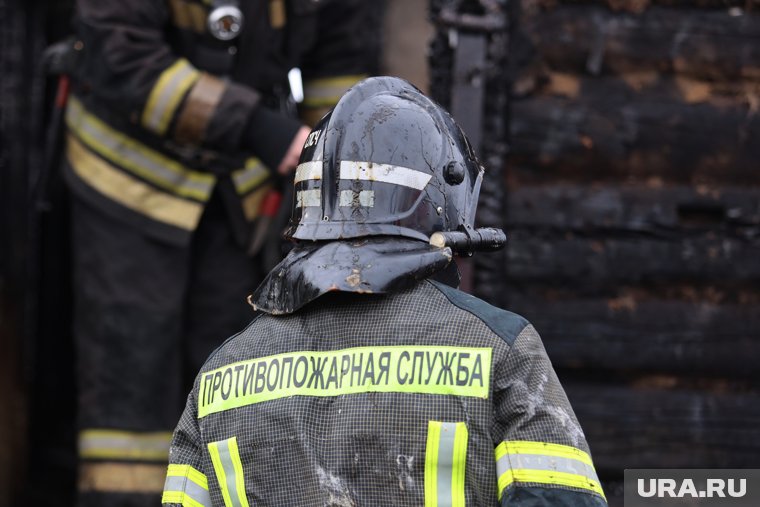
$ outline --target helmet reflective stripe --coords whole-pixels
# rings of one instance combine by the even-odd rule
[[[373,207],[374,205],[375,192],[372,190],[363,190],[359,191],[349,190],[342,190],[340,193],[340,201],[339,205],[342,207]]]
[[[321,189],[313,189],[309,190],[298,191],[296,195],[296,206],[301,208],[306,207],[317,207],[321,206]]]
[[[340,166],[340,179],[347,180],[360,180],[384,182],[421,190],[425,187],[432,177],[432,175],[427,173],[395,165],[368,162],[352,161],[341,161]]]
[[[322,168],[323,162],[319,160],[301,163],[297,167],[294,179],[294,184],[308,180],[318,180],[322,179]]]

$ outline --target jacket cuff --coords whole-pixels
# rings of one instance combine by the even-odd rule
[[[261,96],[257,91],[237,83],[226,81],[224,90],[205,131],[203,143],[217,149],[235,150],[243,144],[242,140],[245,132],[248,128],[249,120],[253,112],[257,109]]]

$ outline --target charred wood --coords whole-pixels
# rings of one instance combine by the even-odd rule
[[[566,72],[599,74],[654,70],[714,80],[759,79],[760,75],[760,15],[733,10],[678,9],[665,7],[652,7],[639,14],[613,12],[604,6],[592,5],[563,6],[523,18],[522,31],[531,43],[533,56],[553,69]]]
[[[676,300],[644,296],[634,291],[621,293],[612,297],[558,299],[524,292],[508,291],[509,308],[529,319],[540,333],[550,357],[556,368],[604,371],[665,373],[699,377],[756,378],[757,359],[760,355],[760,313],[756,302],[747,304]]]
[[[621,231],[664,232],[675,229],[712,231],[740,235],[760,235],[760,187],[670,186],[663,186],[657,179],[646,185],[603,185],[589,186],[565,184],[534,186],[519,186],[512,188],[507,204],[507,228],[517,228],[546,229],[607,232]]]
[[[757,392],[741,393],[708,393],[696,390],[633,389],[629,386],[607,386],[565,382],[566,391],[581,424],[586,432],[596,466],[602,475],[608,472],[617,473],[626,468],[691,468],[697,465],[707,468],[742,468],[756,466],[760,445],[756,437],[756,429],[760,423],[760,396]]]
[[[587,238],[573,233],[557,233],[519,229],[512,231],[508,249],[508,275],[511,280],[522,282],[550,280],[554,283],[572,283],[590,287],[659,282],[675,282],[691,280],[711,281],[742,280],[748,284],[760,282],[760,237],[748,238],[722,236],[711,232],[688,234],[679,232],[657,236],[640,234],[614,235]]]
[[[720,106],[707,103],[687,103],[674,98],[666,99],[659,93],[621,94],[618,89],[589,82],[581,84],[575,98],[541,94],[513,102],[512,151],[509,163],[511,179],[524,183],[571,181],[582,182],[627,180],[641,182],[652,180],[683,184],[753,185],[757,183],[757,169],[760,158],[760,118],[750,107],[738,99]]]

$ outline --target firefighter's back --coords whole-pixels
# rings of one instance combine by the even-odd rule
[[[508,343],[489,328],[482,315],[452,303],[443,291],[458,292],[427,281],[394,295],[367,295],[360,298],[337,294],[321,298],[299,312],[286,316],[262,316],[217,352],[206,365],[197,382],[197,405],[202,441],[219,447],[221,467],[238,454],[246,487],[259,504],[284,505],[424,505],[426,490],[466,498],[469,505],[493,504],[496,487],[491,381],[493,364],[503,360],[509,349]],[[519,332],[527,324],[522,318],[501,310],[499,317]],[[225,494],[218,484],[210,484],[211,494]],[[229,450],[233,438],[238,452]],[[210,468],[215,467],[212,449]]]

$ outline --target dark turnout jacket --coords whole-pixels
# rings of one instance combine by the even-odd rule
[[[584,436],[536,332],[525,319],[437,282],[423,281],[409,289],[388,295],[327,294],[289,316],[259,315],[245,330],[228,340],[209,359],[197,377],[172,443],[162,503],[171,505],[216,506],[290,505],[503,506],[606,506],[606,502]]]
[[[207,18],[215,3],[208,0],[77,0],[74,85],[67,112],[67,181],[76,195],[103,211],[164,239],[186,245],[215,186],[224,179],[220,189],[243,221],[256,218],[270,182],[270,169],[277,166],[301,123],[278,110],[289,92],[287,74],[293,66],[302,69],[305,97],[301,113],[320,111],[335,104],[345,90],[374,70],[378,49],[378,3],[359,0],[240,0],[239,5],[245,19],[240,37],[226,43],[209,34]]]

